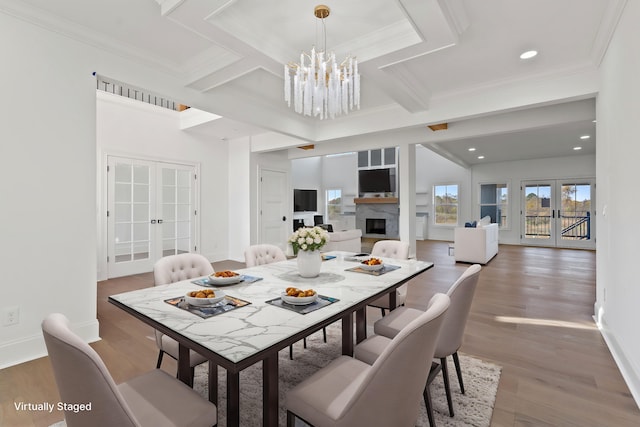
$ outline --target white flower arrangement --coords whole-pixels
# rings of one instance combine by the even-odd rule
[[[299,250],[308,251],[320,250],[329,240],[329,233],[321,227],[314,226],[316,227],[304,227],[300,228],[292,234],[288,241],[292,246],[295,255]]]

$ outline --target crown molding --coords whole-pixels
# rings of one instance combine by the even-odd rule
[[[593,44],[591,55],[593,61],[596,66],[599,67],[605,55],[612,38],[617,28],[618,24],[628,0],[611,0],[612,5],[606,9],[606,12],[602,19],[599,29]]]
[[[176,63],[168,63],[167,59],[149,53],[145,50],[135,48],[99,34],[89,28],[55,16],[45,11],[22,2],[12,2],[5,0],[0,0],[0,12],[4,13],[49,31],[62,35],[80,43],[87,45],[164,72],[175,77],[179,76],[182,67]]]

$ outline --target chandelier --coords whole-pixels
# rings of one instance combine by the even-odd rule
[[[284,66],[284,98],[290,108],[292,101],[295,112],[307,116],[319,116],[320,119],[333,118],[342,114],[346,114],[355,107],[360,109],[360,77],[356,58],[349,55],[340,63],[336,62],[335,53],[326,53],[326,31],[323,20],[330,15],[330,8],[325,5],[317,5],[314,10],[314,14],[322,23],[324,42],[324,49],[317,52],[314,45],[310,54],[302,52],[299,63],[291,62]]]

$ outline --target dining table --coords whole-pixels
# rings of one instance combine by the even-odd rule
[[[187,384],[192,385],[192,372],[189,361],[190,349],[200,353],[209,360],[209,400],[217,404],[218,392],[218,365],[227,371],[227,426],[238,426],[240,421],[240,372],[258,362],[262,362],[263,388],[262,426],[277,426],[279,409],[278,384],[278,351],[335,322],[342,322],[342,355],[353,355],[354,344],[366,338],[366,305],[389,293],[391,308],[395,308],[395,289],[433,267],[433,263],[414,259],[395,259],[379,257],[385,267],[377,271],[364,270],[361,265],[369,256],[337,251],[324,253],[320,275],[310,278],[300,277],[295,259],[234,270],[239,276],[240,282],[223,285],[209,284],[206,277],[135,290],[110,296],[109,302],[177,341],[179,345],[178,378]],[[209,287],[215,291],[223,291],[226,296],[219,304],[215,315],[207,316],[207,308],[191,307],[182,298],[189,292]],[[296,287],[302,290],[312,289],[317,295],[317,300],[307,305],[291,305],[284,302],[281,294],[289,287]]]

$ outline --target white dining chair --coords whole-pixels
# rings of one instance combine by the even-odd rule
[[[208,259],[202,255],[194,253],[186,253],[163,257],[155,263],[153,271],[154,277],[154,285],[156,286],[174,283],[179,281],[206,276],[214,273],[214,269]],[[174,359],[178,361],[179,349],[179,345],[177,341],[155,329],[155,337],[159,352],[156,368],[160,369],[164,354],[167,354]],[[190,354],[190,363],[193,379],[194,367],[207,361],[205,357],[191,349]]]
[[[90,409],[78,411],[68,410],[64,412],[66,427],[113,427],[169,426],[182,427],[207,427],[217,424],[217,407],[212,403],[207,401],[186,385],[161,370],[156,369],[117,385],[97,352],[69,329],[69,319],[61,313],[54,313],[46,317],[42,324],[44,338],[60,397],[60,402],[92,404]]]
[[[281,261],[285,261],[287,259],[282,249],[275,245],[267,244],[256,244],[258,245],[253,245],[247,248],[244,253],[246,267],[251,267],[268,264]]]
[[[415,426],[418,416],[420,399],[429,370],[445,313],[449,305],[449,298],[443,294],[436,294],[429,308],[393,338],[372,365],[348,356],[341,356],[286,393],[287,426],[294,427],[296,417],[314,426],[355,427],[389,426],[400,427]]]
[[[375,243],[372,249],[371,254],[372,257],[403,259],[408,259],[410,247],[408,243],[396,240],[380,240]],[[370,306],[380,308],[382,315],[385,316],[386,310],[390,310],[390,299],[389,295],[385,295],[368,304]],[[395,290],[396,294],[396,306],[404,305],[407,295],[407,284],[404,284]]]
[[[435,349],[434,357],[440,361],[450,416],[454,417],[454,412],[447,365],[447,357],[452,355],[457,375],[461,393],[465,393],[460,363],[457,351],[462,344],[465,328],[481,270],[481,265],[475,264],[468,267],[449,289],[447,293],[451,300],[451,305],[448,311],[442,328],[442,332]],[[389,338],[396,336],[400,331],[423,313],[423,311],[405,307],[400,307],[378,321],[374,325],[375,334]],[[383,346],[380,340],[366,344],[366,340],[358,345],[358,351],[362,358],[371,361]]]

